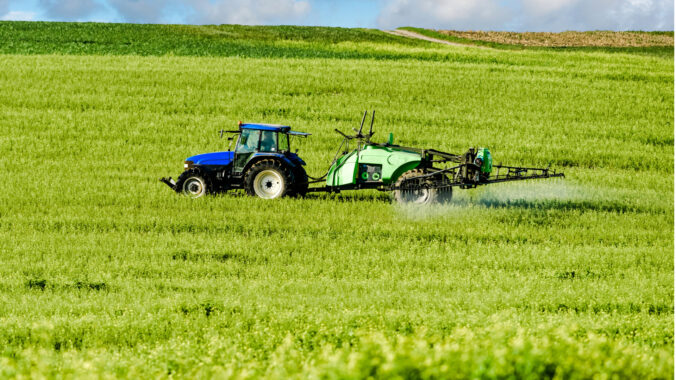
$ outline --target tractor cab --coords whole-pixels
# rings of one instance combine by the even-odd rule
[[[289,135],[308,136],[308,133],[291,131],[289,126],[266,124],[239,124],[239,137],[234,152],[233,173],[241,173],[252,158],[264,155],[286,156],[287,157],[296,156],[291,153]]]

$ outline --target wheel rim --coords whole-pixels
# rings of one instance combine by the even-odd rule
[[[204,180],[200,177],[190,177],[184,182],[183,187],[183,193],[192,198],[197,198],[203,196],[206,192],[206,186]]]
[[[405,189],[401,190],[401,199],[406,203],[422,204],[427,203],[430,197],[430,190],[426,187],[420,187],[422,188],[410,189]]]
[[[271,199],[279,197],[283,191],[284,185],[282,177],[277,171],[271,170],[265,170],[259,173],[258,173],[254,180],[254,191],[260,198]]]

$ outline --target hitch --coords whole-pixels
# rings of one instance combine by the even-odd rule
[[[176,190],[176,183],[171,177],[165,178],[167,177],[161,177],[159,181],[164,183],[168,186],[173,190]]]

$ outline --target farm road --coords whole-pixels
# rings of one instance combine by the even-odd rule
[[[421,39],[427,41],[439,43],[453,46],[466,47],[470,47],[482,49],[489,49],[487,47],[468,44],[462,44],[430,37],[417,33],[411,31],[398,29],[396,30],[383,30],[387,33],[404,37]]]

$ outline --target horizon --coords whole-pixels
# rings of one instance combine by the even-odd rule
[[[0,21],[86,22],[148,24],[207,25],[240,25],[261,26],[284,25],[349,28],[394,29],[407,26],[434,29],[524,32],[603,31],[674,31],[674,2],[667,0],[603,0],[595,2],[586,2],[582,0],[561,0],[545,2],[536,0],[480,0],[476,1],[454,0],[347,0],[339,2],[331,0],[173,0],[162,2],[147,0],[0,0]]]
[[[236,26],[259,27],[295,27],[318,28],[353,29],[382,30],[384,29],[366,27],[355,27],[316,25],[286,24],[241,24],[233,23],[211,24],[194,24],[180,23],[146,22],[110,21],[64,21],[42,20],[7,20],[1,19],[0,23],[53,23],[76,24],[111,24],[144,25],[187,26]],[[615,33],[659,33],[674,34],[674,30],[651,30],[647,29],[641,30],[608,30],[600,29],[578,30],[563,30],[554,32],[544,31],[534,31],[526,30],[522,31],[504,30],[490,30],[492,29],[476,30],[448,29],[435,29],[438,30],[464,32],[484,32],[517,33],[521,34],[534,33],[548,33],[557,34],[570,32],[575,33],[610,32]],[[409,25],[401,25],[390,29],[393,30],[412,27],[419,28]],[[421,28],[423,29],[436,30],[432,28]]]

